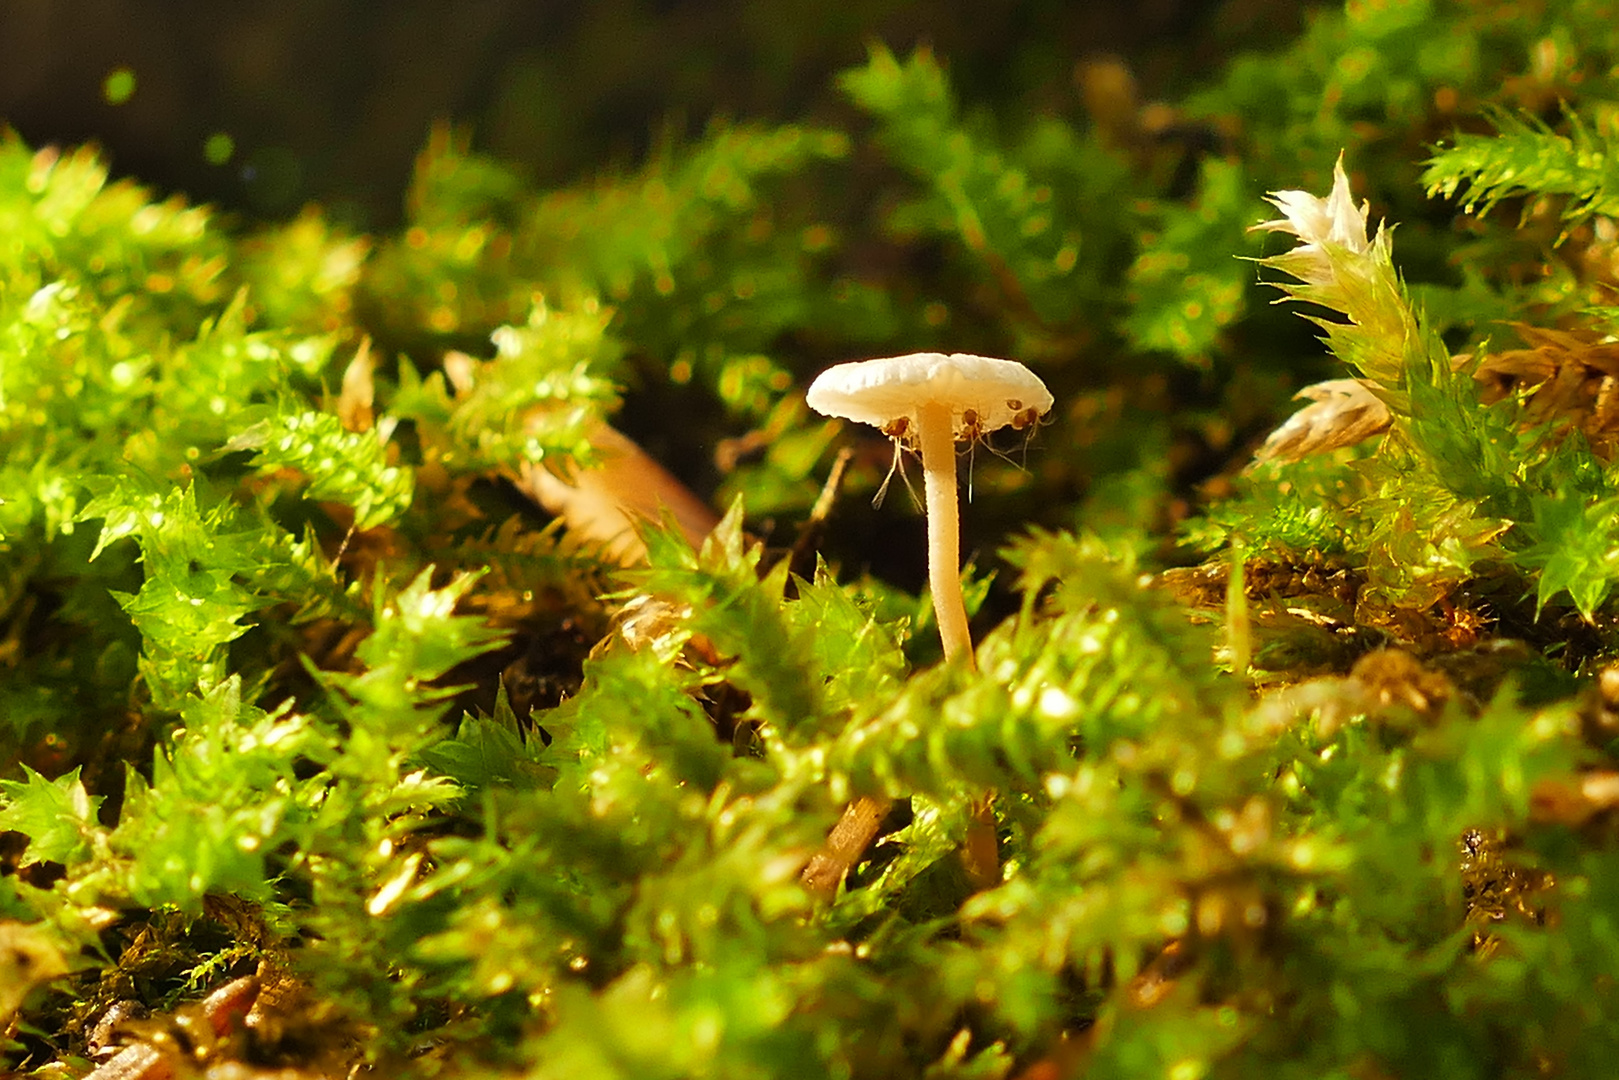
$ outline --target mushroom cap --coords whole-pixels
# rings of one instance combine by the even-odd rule
[[[807,404],[817,412],[886,428],[902,418],[914,422],[920,405],[939,402],[950,406],[955,439],[984,434],[1014,423],[1021,427],[1050,410],[1054,399],[1041,380],[1020,362],[966,354],[919,353],[839,364],[821,373],[808,388]],[[964,414],[970,409],[976,414],[970,424]]]

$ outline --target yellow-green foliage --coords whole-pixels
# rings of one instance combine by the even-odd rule
[[[447,127],[430,135],[396,234],[349,236],[312,208],[290,223],[244,228],[107,175],[94,153],[0,145],[0,936],[41,956],[17,1015],[0,1015],[4,1069],[84,1064],[86,1024],[119,997],[164,1010],[223,978],[257,969],[295,989],[287,1038],[251,1049],[256,1065],[416,1076],[1097,1078],[1608,1076],[1619,1053],[1619,860],[1612,592],[1619,579],[1611,168],[1619,38],[1606,4],[1483,5],[1402,0],[1318,10],[1299,42],[1236,61],[1171,111],[1165,140],[1119,146],[1075,115],[988,116],[952,88],[949,58],[878,47],[836,82],[842,105],[814,124],[720,123],[610,174],[543,192]],[[889,441],[810,418],[799,390],[827,360],[927,348],[1019,353],[1052,385],[1059,405],[1028,437],[964,449],[977,666],[940,664],[922,597],[922,529],[903,496],[866,505],[891,462]],[[604,422],[626,427],[727,514],[702,542],[646,525],[647,563],[626,570],[546,517],[513,482],[524,467],[588,467]],[[1374,439],[1304,459],[1247,467],[1296,388],[1354,377],[1387,413]],[[798,875],[855,798],[887,812],[877,839],[832,898],[806,891]],[[1507,313],[1561,335],[1519,351],[1479,312]],[[841,446],[849,470],[811,514]],[[1496,212],[1420,199],[1421,184]],[[1315,324],[1269,306],[1278,285]],[[993,834],[997,866],[962,861]]]

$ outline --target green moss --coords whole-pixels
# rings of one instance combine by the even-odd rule
[[[1320,12],[1297,43],[1233,61],[1142,143],[1054,112],[995,122],[954,89],[947,58],[878,47],[836,82],[851,109],[821,124],[721,123],[607,175],[542,191],[447,127],[429,137],[398,234],[352,237],[311,208],[292,222],[246,229],[108,176],[95,154],[0,143],[0,1022],[4,1068],[26,1072],[85,1052],[88,1023],[119,997],[164,1010],[254,969],[282,1002],[282,1031],[227,1037],[217,1054],[333,1072],[363,1062],[398,1075],[1005,1077],[1605,1076],[1615,1053],[1619,856],[1611,823],[1619,713],[1613,595],[1619,572],[1611,202],[1615,38],[1603,6],[1572,1],[1534,8],[1391,2]],[[890,443],[812,418],[799,391],[828,359],[928,348],[1017,352],[1053,386],[1058,407],[1027,435],[972,449],[964,536],[975,570],[977,669],[935,662],[918,519],[902,497],[866,506],[892,461]],[[727,515],[703,541],[644,522],[646,563],[627,570],[531,504],[518,480],[531,465],[565,476],[597,463],[606,422],[621,424]],[[1293,389],[1322,378],[1356,379],[1372,421],[1298,461],[1250,461]],[[807,892],[798,875],[854,798],[884,814],[876,841],[833,897]],[[1001,879],[975,885],[961,850],[994,834]],[[1523,319],[1525,349],[1507,348],[1488,311]],[[1286,224],[1256,233],[1272,189]],[[1316,326],[1271,308],[1278,286]],[[1330,408],[1298,421],[1333,435]]]

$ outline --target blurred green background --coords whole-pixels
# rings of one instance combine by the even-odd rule
[[[698,131],[714,116],[767,121],[831,118],[850,108],[833,87],[831,74],[863,60],[868,42],[882,41],[902,54],[926,43],[949,65],[960,99],[1003,113],[1083,114],[1074,66],[1100,54],[1117,54],[1134,72],[1145,97],[1173,98],[1217,70],[1233,51],[1283,42],[1297,32],[1311,4],[1288,0],[982,0],[974,4],[910,3],[894,0],[807,4],[791,0],[391,0],[287,0],[274,4],[172,0],[11,0],[0,6],[0,115],[31,144],[97,142],[117,173],[255,217],[282,218],[314,199],[335,219],[362,230],[395,225],[411,164],[435,119],[469,125],[477,148],[517,164],[541,187],[640,159],[659,137]]]

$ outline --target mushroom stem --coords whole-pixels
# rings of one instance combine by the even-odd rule
[[[947,662],[963,655],[969,667],[976,666],[961,587],[958,495],[952,411],[948,404],[930,402],[919,406],[916,415],[916,434],[923,464],[930,589]]]

